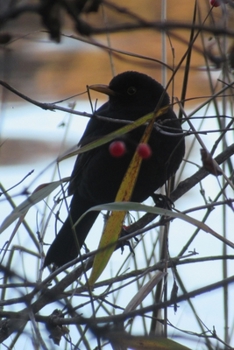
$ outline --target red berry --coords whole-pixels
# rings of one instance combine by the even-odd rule
[[[126,147],[124,142],[120,141],[113,141],[109,146],[109,150],[110,154],[114,157],[120,157],[124,155],[126,151]]]
[[[210,0],[210,5],[214,7],[219,7],[223,1],[223,3],[227,3],[227,1],[225,0]]]
[[[152,151],[149,145],[145,143],[142,143],[138,145],[137,150],[138,153],[140,157],[144,158],[142,159],[147,159],[151,157],[152,153]]]
[[[210,0],[210,5],[214,7],[219,7],[220,5],[220,4],[219,0]]]

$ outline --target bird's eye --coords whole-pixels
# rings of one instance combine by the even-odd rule
[[[132,86],[128,88],[127,91],[128,95],[134,95],[136,92],[137,91],[135,87],[133,86]]]

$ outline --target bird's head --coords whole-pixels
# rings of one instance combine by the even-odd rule
[[[169,105],[170,101],[168,95],[165,91],[162,85],[147,75],[140,73],[131,71],[127,71],[118,75],[112,79],[108,86],[99,84],[89,86],[90,89],[103,93],[109,96],[109,108],[124,115],[128,114],[131,119],[131,115],[135,119],[154,111],[156,107],[159,108]],[[159,106],[158,104],[160,98],[164,93],[164,95]]]

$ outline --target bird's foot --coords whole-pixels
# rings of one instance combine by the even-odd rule
[[[174,204],[170,198],[168,196],[160,194],[155,194],[155,193],[152,195],[151,196],[154,202],[157,207],[165,209],[169,209],[170,210],[174,208]]]
[[[125,245],[126,246],[127,246],[132,254],[135,255],[134,250],[129,240],[126,239],[126,240],[119,242],[118,243],[116,247],[116,249],[121,249],[121,253],[123,253]],[[121,237],[121,238],[126,236],[130,233],[127,230],[127,226],[123,225],[120,237]],[[134,238],[134,239],[137,243],[139,240],[135,237]]]

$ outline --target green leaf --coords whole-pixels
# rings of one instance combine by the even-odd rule
[[[152,113],[146,115],[129,124],[126,125],[113,132],[101,137],[100,139],[91,142],[81,147],[80,148],[59,157],[58,157],[57,161],[59,162],[66,159],[91,150],[98,147],[103,145],[127,133],[144,124],[145,124],[154,118],[153,120],[154,120],[159,117],[167,111],[168,107],[162,107],[156,114]]]
[[[36,188],[32,194],[29,197],[13,210],[9,216],[7,216],[0,227],[0,234],[18,218],[24,216],[31,207],[45,198],[59,186],[64,182],[68,182],[69,178],[64,178],[64,179],[57,181],[49,183],[42,184]]]
[[[182,345],[181,344],[170,339],[154,336],[133,336],[125,332],[113,331],[109,331],[104,337],[109,340],[113,348],[123,349],[142,350],[191,350],[191,349]]]
[[[99,210],[97,211],[105,210],[114,211],[119,210],[143,212],[146,212],[154,214],[162,215],[183,220],[191,224],[212,235],[218,239],[232,248],[234,248],[234,243],[228,240],[220,235],[207,225],[204,223],[189,216],[185,214],[171,211],[170,210],[156,207],[152,207],[147,205],[142,204],[133,202],[124,202],[126,203],[118,202],[114,202],[95,206],[93,207],[84,214],[84,215],[88,212],[92,210]]]

